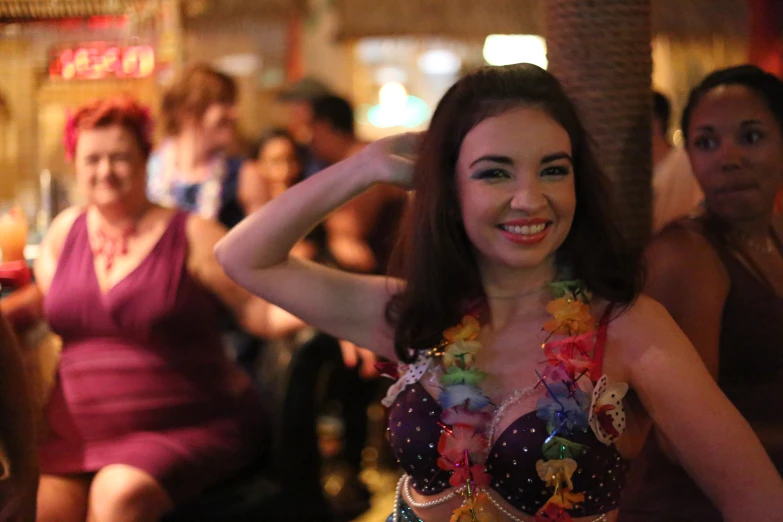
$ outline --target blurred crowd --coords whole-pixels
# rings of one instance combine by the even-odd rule
[[[371,493],[360,477],[371,444],[381,466],[396,467],[384,441],[373,439],[373,412],[389,387],[375,368],[387,361],[366,347],[333,337],[262,298],[264,289],[239,286],[227,276],[212,250],[230,229],[290,188],[359,153],[368,145],[356,135],[353,105],[324,84],[309,77],[289,86],[279,97],[288,108],[289,121],[248,141],[237,133],[237,86],[231,77],[200,62],[187,68],[166,90],[157,122],[132,98],[101,99],[81,107],[69,119],[64,134],[77,188],[87,205],[65,209],[51,224],[34,262],[34,280],[4,276],[0,338],[0,519],[49,521],[352,520],[369,508]],[[645,249],[645,293],[661,303],[687,337],[722,390],[751,425],[779,472],[783,467],[783,425],[772,402],[783,379],[783,224],[778,209],[783,179],[783,87],[749,66],[714,73],[694,90],[682,119],[683,145],[671,143],[671,105],[662,93],[653,94],[653,238]],[[369,275],[386,275],[410,194],[398,185],[376,184],[332,212],[290,251],[303,262]],[[653,429],[632,470],[619,520],[721,520],[721,515],[680,466],[668,440]],[[166,138],[154,144],[153,125],[163,130]],[[2,266],[15,267],[7,254]]]

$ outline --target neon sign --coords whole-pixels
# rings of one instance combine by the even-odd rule
[[[95,42],[72,48],[61,49],[53,53],[49,68],[49,76],[54,79],[71,80],[83,79],[88,80],[108,78],[142,78],[151,75],[155,68],[155,54],[152,46],[142,45],[126,47]]]

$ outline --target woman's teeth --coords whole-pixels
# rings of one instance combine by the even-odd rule
[[[530,225],[501,225],[501,228],[506,231],[511,233],[525,235],[532,235],[537,234],[541,232],[546,228],[547,224],[543,223],[538,224]]]

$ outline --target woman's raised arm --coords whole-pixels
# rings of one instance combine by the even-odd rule
[[[385,139],[370,145],[361,152],[294,186],[265,205],[234,228],[216,247],[217,258],[230,278],[253,293],[299,317],[305,322],[337,337],[368,348],[384,356],[393,357],[392,331],[385,318],[385,308],[390,297],[400,289],[401,282],[390,278],[374,276],[359,276],[292,257],[289,253],[293,246],[330,213],[377,183],[392,183],[408,187],[411,176],[411,161],[405,156],[416,147],[418,135],[406,134]]]

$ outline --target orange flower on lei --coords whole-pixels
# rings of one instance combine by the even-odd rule
[[[481,328],[479,321],[475,317],[467,315],[462,320],[460,324],[445,330],[443,334],[445,340],[451,343],[459,341],[471,341],[475,339],[480,332]]]
[[[475,495],[472,502],[467,503],[454,511],[449,522],[496,522],[498,519],[489,499],[487,493],[482,491]]]
[[[567,296],[550,301],[546,308],[547,312],[551,314],[554,318],[544,323],[544,330],[554,334],[579,335],[595,331],[595,325],[591,315],[589,305],[578,299]]]
[[[568,510],[574,509],[577,504],[583,503],[585,498],[583,493],[574,493],[568,488],[564,488],[557,492],[548,500],[546,505],[553,505]]]

